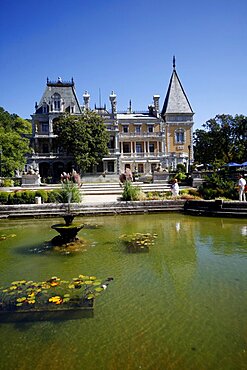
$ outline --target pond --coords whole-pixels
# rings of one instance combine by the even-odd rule
[[[96,299],[93,317],[59,321],[41,321],[18,323],[0,323],[1,369],[97,370],[134,370],[138,369],[209,370],[246,369],[247,357],[246,338],[247,308],[247,270],[246,265],[247,249],[247,225],[245,220],[210,218],[196,218],[179,214],[170,213],[166,214],[117,216],[75,219],[92,226],[81,230],[78,235],[88,241],[87,247],[82,253],[71,255],[43,252],[40,248],[44,242],[52,239],[57,234],[51,227],[58,219],[30,220],[0,220],[0,286],[8,286],[12,281],[20,279],[45,280],[54,275],[66,279],[70,279],[81,274],[94,275],[101,279],[113,277],[108,289]],[[122,235],[136,232],[158,234],[148,253],[129,253],[118,239]]]

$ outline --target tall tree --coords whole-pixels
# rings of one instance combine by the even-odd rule
[[[82,116],[67,115],[61,116],[54,124],[54,133],[58,135],[57,141],[57,145],[67,152],[67,155],[72,155],[76,165],[79,170],[85,172],[91,165],[98,164],[103,157],[108,154],[109,135],[101,117],[94,112],[87,110]]]
[[[194,155],[196,161],[204,164],[209,163],[214,163],[217,161],[221,164],[231,162],[233,161],[241,163],[247,160],[246,156],[247,152],[247,117],[237,115],[234,117],[230,115],[218,115],[214,118],[209,120],[201,126],[205,129],[197,129],[194,134]]]
[[[26,154],[30,152],[29,144],[29,140],[26,136],[31,135],[31,123],[27,120],[21,118],[15,114],[11,114],[6,111],[0,106],[0,138],[1,164],[0,162],[2,176],[13,176],[16,169],[22,170],[26,161]]]

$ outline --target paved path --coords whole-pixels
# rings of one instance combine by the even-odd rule
[[[114,202],[119,200],[120,196],[119,194],[100,194],[98,195],[83,195],[82,198],[82,203],[93,204],[98,204],[110,202]]]

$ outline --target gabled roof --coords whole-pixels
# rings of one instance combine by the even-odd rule
[[[173,66],[173,71],[166,96],[161,114],[163,118],[163,116],[168,113],[180,114],[181,113],[188,113],[193,114],[193,111],[185,92],[180,81],[175,68],[175,63]]]

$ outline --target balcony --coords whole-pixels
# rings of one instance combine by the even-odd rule
[[[143,158],[147,159],[158,158],[164,157],[164,153],[160,152],[149,152],[143,153],[145,152],[142,152],[138,153],[121,153],[120,157],[129,158],[134,159],[134,158],[138,159]]]
[[[68,158],[69,156],[66,155],[61,153],[55,153],[52,152],[48,153],[32,153],[30,156],[31,159],[35,160],[40,159],[38,160],[44,159],[46,160],[51,159],[55,159],[64,158],[64,157]]]
[[[140,140],[146,139],[149,138],[149,139],[152,138],[159,139],[163,138],[165,134],[162,132],[146,132],[142,133],[119,133],[119,139],[121,140],[136,138]]]
[[[48,132],[40,132],[40,133],[38,132],[37,134],[37,131],[34,135],[34,138],[40,138],[38,139],[45,138],[55,138],[58,136],[53,133],[51,131],[50,133]]]

